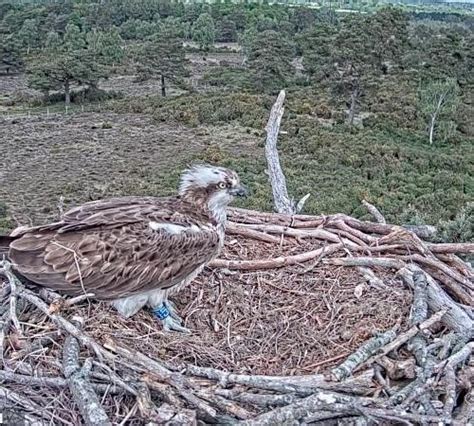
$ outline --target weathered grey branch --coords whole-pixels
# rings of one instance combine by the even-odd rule
[[[383,419],[399,421],[404,423],[409,422],[424,424],[431,422],[439,422],[442,418],[435,416],[426,416],[408,413],[404,410],[366,407],[366,404],[356,398],[330,394],[323,392],[317,392],[312,395],[284,407],[280,407],[249,420],[240,424],[247,426],[262,426],[280,424],[300,424],[301,419],[310,417],[323,411],[330,411],[342,415],[361,415],[365,417],[375,417]],[[378,401],[374,400],[374,406]]]
[[[379,349],[379,353],[368,359],[366,364],[370,365],[377,361],[381,357],[395,350],[407,342],[412,338],[418,334],[418,333],[428,329],[435,324],[440,321],[447,314],[448,310],[446,309],[442,309],[434,314],[426,320],[420,324],[413,326],[405,332],[399,334],[396,338],[386,345]]]
[[[370,392],[373,388],[372,377],[373,379],[373,370],[370,369],[359,375],[341,382],[335,382],[327,381],[324,375],[320,374],[304,376],[270,376],[248,375],[228,373],[217,369],[201,367],[193,365],[187,365],[186,370],[188,374],[199,376],[218,381],[220,385],[224,387],[230,384],[239,384],[261,389],[290,393],[294,393],[299,396],[308,396],[315,390],[329,390],[339,392],[348,392],[361,395]]]
[[[447,366],[444,371],[443,380],[446,393],[445,403],[443,411],[443,415],[447,421],[451,422],[452,417],[454,408],[456,403],[457,396],[456,387],[456,377],[454,369],[452,366]]]
[[[231,400],[248,404],[267,407],[274,406],[285,406],[294,403],[301,398],[294,394],[272,394],[274,395],[267,394],[244,392],[236,390],[221,389],[217,389],[216,394]]]
[[[470,338],[474,332],[474,323],[467,313],[453,301],[441,287],[437,283],[433,278],[426,274],[426,279],[428,283],[427,294],[428,305],[432,312],[437,312],[443,309],[448,308],[447,314],[443,316],[442,320],[444,324],[452,330]],[[412,274],[416,271],[423,272],[417,265],[410,265],[399,270],[399,274],[412,289],[414,285]]]
[[[429,225],[413,225],[406,224],[402,225],[402,227],[411,232],[412,232],[420,238],[427,240],[429,240],[436,236],[437,232],[437,228],[433,226]]]
[[[372,338],[366,342],[355,352],[348,357],[342,364],[331,370],[331,374],[335,377],[336,380],[341,380],[348,377],[356,368],[372,356],[382,347],[392,341],[396,337],[396,333],[394,329],[392,329]]]
[[[461,426],[466,425],[473,424],[474,420],[474,387],[471,388],[467,393],[464,398],[463,402],[458,413],[454,416],[455,423],[453,424]]]
[[[366,207],[369,212],[375,219],[377,223],[386,224],[386,221],[384,217],[381,213],[376,207],[365,200],[362,200],[362,204]]]
[[[80,367],[79,362],[79,353],[80,349],[78,340],[72,336],[68,336],[65,341],[63,352],[63,365],[64,375],[68,381],[70,390],[83,418],[86,425],[112,425],[105,411],[101,405],[100,401],[89,380],[87,371]],[[80,329],[83,322],[81,318],[76,317],[75,323],[76,327]]]
[[[456,368],[460,364],[466,361],[471,355],[474,350],[474,340],[465,345],[462,349],[455,353],[450,356],[447,360],[440,363],[436,366],[436,369],[439,370],[443,368]]]
[[[410,324],[415,325],[419,324],[426,320],[428,314],[427,291],[428,284],[424,273],[420,271],[416,271],[413,275],[414,291],[413,302],[410,313]],[[425,366],[427,354],[426,343],[426,338],[422,335],[418,334],[412,338],[408,345],[409,350],[413,352],[417,361],[420,366]]]
[[[191,390],[192,386],[185,377],[178,373],[175,373],[171,371],[159,362],[148,357],[140,352],[119,346],[112,339],[108,339],[104,346],[110,349],[121,356],[142,366],[150,373],[175,388],[180,395],[200,411],[201,417],[205,417],[215,419],[217,415],[217,411],[204,401],[197,397]]]
[[[5,382],[9,382],[27,386],[36,386],[58,388],[64,388],[69,386],[68,381],[62,377],[35,376],[20,374],[5,370],[0,370],[0,381]],[[107,392],[112,394],[123,393],[124,390],[114,385],[110,385],[106,383],[90,383],[96,392],[103,393]],[[91,373],[91,377],[96,375]],[[107,379],[105,376],[101,378]]]
[[[273,196],[275,210],[279,213],[292,214],[296,213],[294,202],[290,198],[287,191],[286,180],[281,167],[277,147],[277,142],[281,121],[284,111],[283,105],[285,98],[285,91],[281,90],[277,99],[271,110],[266,129],[267,135],[265,147],[265,154],[268,166],[268,170]]]

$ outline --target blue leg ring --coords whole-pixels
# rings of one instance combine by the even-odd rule
[[[162,320],[166,319],[171,314],[167,307],[163,304],[161,305],[156,307],[152,309],[153,314],[159,319]]]

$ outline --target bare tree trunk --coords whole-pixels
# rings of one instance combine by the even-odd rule
[[[64,84],[65,98],[65,103],[66,105],[70,105],[70,84],[68,79]]]
[[[440,95],[440,96],[435,110],[431,116],[431,120],[429,134],[429,139],[430,145],[432,145],[434,140],[434,130],[437,118],[442,105],[445,97],[444,93]]]
[[[277,147],[277,142],[281,120],[284,112],[283,103],[285,99],[285,91],[281,90],[277,99],[271,110],[269,119],[266,128],[267,135],[265,147],[265,154],[268,166],[268,171],[272,188],[275,209],[278,213],[295,214],[295,207],[293,201],[290,199],[287,191],[286,180],[281,167]]]
[[[163,74],[161,76],[161,92],[163,97],[166,97],[166,91],[165,78]]]
[[[357,84],[352,91],[351,96],[351,103],[348,116],[348,122],[349,126],[352,126],[354,121],[355,111],[359,95],[359,88]]]

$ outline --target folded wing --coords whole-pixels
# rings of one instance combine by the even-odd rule
[[[219,235],[214,227],[203,218],[176,212],[172,205],[158,207],[151,202],[131,203],[129,198],[128,203],[96,204],[98,208],[67,213],[63,222],[35,229],[26,233],[10,244],[9,257],[15,265],[16,270],[33,282],[72,295],[94,293],[96,299],[111,300],[159,288],[168,288],[177,284],[215,257],[219,249]]]

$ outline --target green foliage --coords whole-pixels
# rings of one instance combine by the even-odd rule
[[[474,39],[472,32],[451,26],[434,26],[420,25],[414,28],[411,40],[413,46],[413,50],[409,56],[411,65],[419,69],[421,79],[436,79],[441,80],[447,78],[455,78],[460,84],[472,84],[473,80],[472,70],[474,65]]]
[[[133,56],[136,62],[139,78],[146,79],[156,75],[161,76],[162,88],[162,95],[166,97],[166,80],[170,80],[176,85],[184,86],[184,78],[189,74],[185,66],[185,55],[181,39],[164,34],[158,34],[149,39],[133,52]]]
[[[222,66],[223,67],[216,67],[206,73],[203,77],[203,82],[211,86],[218,87],[222,89],[230,90],[249,89],[253,86],[251,77],[249,73],[246,69],[238,68],[230,68]]]
[[[168,17],[165,19],[160,21],[159,28],[159,33],[164,36],[169,37],[179,38],[183,39],[187,37],[190,31],[189,26],[187,23],[181,21],[180,19],[172,17]]]
[[[474,202],[470,202],[461,208],[451,220],[441,220],[438,227],[439,229],[441,241],[460,242],[472,242],[474,239]]]
[[[18,68],[27,57],[30,86],[45,91],[60,90],[63,99],[72,85],[86,85],[87,97],[104,96],[96,88],[98,79],[108,74],[112,65],[121,63],[124,50],[131,53],[126,66],[136,65],[141,77],[161,76],[165,90],[169,82],[188,89],[181,40],[195,39],[201,50],[215,49],[217,56],[223,52],[212,45],[216,41],[238,41],[242,50],[242,62],[214,67],[196,60],[192,66],[201,82],[200,92],[168,97],[132,98],[110,102],[114,110],[150,114],[159,122],[218,128],[222,125],[244,126],[250,134],[261,135],[274,97],[266,94],[286,88],[288,93],[280,145],[283,164],[292,192],[296,196],[312,192],[306,211],[316,213],[344,212],[364,216],[359,200],[367,198],[381,208],[390,221],[427,222],[436,225],[441,216],[446,222],[444,238],[471,239],[472,209],[464,216],[456,214],[474,192],[470,159],[474,129],[472,122],[473,52],[472,19],[456,25],[425,20],[422,24],[397,9],[357,2],[344,3],[343,8],[360,9],[371,13],[358,14],[334,13],[335,4],[320,10],[265,3],[236,4],[229,2],[187,4],[160,0],[73,0],[69,1],[0,8],[0,62]],[[253,197],[248,206],[267,209],[272,208],[263,155],[231,155],[217,145],[220,137],[215,135],[216,143],[203,152],[192,155],[238,168],[253,185]],[[432,147],[426,143],[426,135],[442,94],[443,100],[434,120]],[[70,94],[71,99],[86,99],[81,90]],[[343,123],[355,124],[349,130]]]
[[[120,27],[120,34],[124,39],[129,40],[143,40],[149,37],[158,32],[160,27],[159,24],[160,23],[143,21],[135,19],[131,19],[123,23]]]
[[[168,99],[160,97],[137,98],[133,100],[115,102],[111,107],[118,112],[130,112],[151,114],[157,121],[168,123],[173,122],[191,126],[206,125],[214,125],[234,122],[247,127],[252,127],[256,129],[263,129],[268,108],[272,106],[272,98],[260,95],[241,93],[210,93],[204,94],[185,95]]]
[[[239,44],[241,47],[245,58],[249,58],[248,57],[251,51],[258,33],[256,29],[253,27],[251,27],[239,34],[238,38]]]
[[[2,68],[1,72],[5,69],[6,73],[14,72],[22,68],[23,64],[23,59],[21,54],[21,50],[18,44],[13,36],[9,35],[0,34],[0,65]]]
[[[87,37],[75,24],[68,24],[64,35],[60,43],[59,36],[52,32],[48,33],[47,46],[27,63],[28,83],[31,87],[42,91],[46,94],[52,90],[63,89],[65,97],[65,103],[69,105],[71,98],[71,84],[76,83],[81,85],[96,86],[99,79],[107,76],[107,69],[100,65],[101,49],[106,48],[98,42],[98,37],[92,36]],[[106,55],[101,58],[109,59]]]
[[[292,46],[288,40],[275,31],[268,30],[258,34],[254,39],[250,47],[247,64],[251,73],[255,88],[260,91],[273,91],[278,90],[286,86],[293,73],[293,68],[291,62],[294,55]]]
[[[229,18],[225,17],[218,22],[216,32],[216,40],[220,42],[237,42],[237,26],[235,22]]]
[[[10,217],[8,213],[8,208],[6,204],[2,201],[0,201],[0,234],[9,234],[9,232],[12,228],[13,226],[13,222]]]
[[[192,37],[195,42],[199,44],[200,49],[207,50],[214,44],[215,38],[215,26],[214,21],[211,15],[207,13],[202,13],[195,22],[192,27]]]
[[[93,51],[96,59],[100,64],[107,65],[114,65],[119,64],[124,58],[124,51],[122,47],[123,41],[117,28],[113,26],[110,30],[103,32],[94,30],[87,33],[86,37],[88,48]]]
[[[20,45],[29,53],[32,48],[37,48],[40,44],[40,40],[39,35],[37,29],[37,24],[36,20],[32,19],[26,19],[17,34]]]

